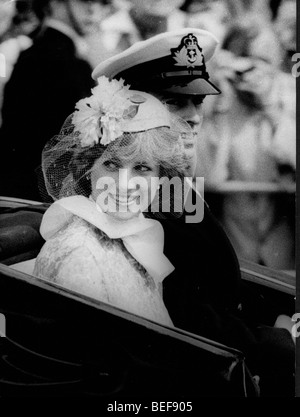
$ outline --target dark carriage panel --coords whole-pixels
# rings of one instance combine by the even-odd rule
[[[41,280],[37,280],[22,273],[0,265],[0,312],[6,316],[6,338],[0,338],[0,395],[5,396],[72,395],[110,397],[115,395],[148,397],[170,395],[174,395],[178,398],[221,396],[257,396],[256,387],[248,370],[242,353],[238,351],[178,329],[170,329],[104,304],[62,289]]]
[[[48,207],[48,204],[31,204],[21,203],[21,200],[16,201],[2,200],[2,196],[0,199],[0,262],[9,265],[31,259],[37,256],[44,242],[44,241],[39,232],[39,229],[43,215]]]
[[[284,314],[292,317],[295,312],[296,288],[296,279],[295,274],[272,269],[254,263],[244,259],[239,259],[242,280],[243,284],[242,289],[243,305],[247,310],[246,315],[255,316],[257,321],[266,325],[273,326],[278,315]]]
[[[94,396],[103,397],[138,396],[147,397],[172,395],[179,399],[192,397],[257,396],[257,390],[241,352],[178,329],[170,329],[105,304],[64,289],[54,284],[33,277],[5,266],[35,257],[44,243],[38,231],[41,219],[48,205],[34,204],[6,199],[0,203],[0,311],[6,318],[6,337],[0,337],[0,396]],[[244,307],[251,318],[256,314],[261,323],[271,325],[277,313],[294,314],[295,277],[240,260],[244,289]],[[257,304],[258,296],[260,300],[260,310]]]

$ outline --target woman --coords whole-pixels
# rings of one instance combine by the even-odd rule
[[[120,81],[110,81],[105,77],[100,77],[98,86],[92,90],[92,96],[78,102],[74,114],[67,119],[58,137],[53,138],[43,150],[42,165],[47,191],[56,201],[45,213],[40,231],[46,241],[36,261],[34,275],[45,278],[78,292],[163,324],[172,326],[172,322],[162,300],[162,280],[175,269],[163,252],[163,228],[157,220],[146,218],[142,212],[157,211],[173,201],[170,209],[174,210],[174,193],[164,192],[164,184],[168,184],[169,179],[176,176],[181,184],[188,163],[181,142],[179,131],[188,135],[188,127],[169,113],[164,105],[148,94],[130,90]]]

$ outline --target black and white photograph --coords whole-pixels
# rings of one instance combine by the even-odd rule
[[[299,207],[296,190],[297,89],[300,66],[297,0],[0,0],[0,398],[98,398],[100,413],[199,413],[202,398],[292,398],[300,396],[299,346],[300,318],[296,277],[299,243]]]

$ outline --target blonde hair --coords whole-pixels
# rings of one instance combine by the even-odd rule
[[[46,145],[42,154],[42,167],[46,189],[49,195],[55,200],[73,195],[82,195],[89,197],[91,193],[91,184],[90,175],[96,161],[103,158],[116,157],[123,161],[136,159],[142,162],[150,162],[159,167],[159,176],[171,178],[176,177],[184,178],[191,161],[186,157],[183,144],[182,135],[192,135],[192,131],[189,125],[183,120],[172,114],[170,127],[160,127],[134,133],[125,132],[119,137],[105,146],[99,143],[88,147],[82,147],[79,133],[74,131],[74,126],[72,122],[72,115],[68,117],[61,130],[60,134],[51,139]]]
[[[182,178],[187,172],[190,163],[185,154],[181,134],[192,134],[189,126],[183,121],[172,115],[172,119],[171,128],[165,127],[160,127],[134,133],[123,133],[123,135],[106,146],[98,144],[90,148],[78,148],[70,163],[71,171],[76,184],[76,194],[89,196],[91,192],[91,185],[89,175],[96,161],[113,157],[121,160],[125,162],[137,159],[143,162],[150,162],[159,167],[160,177],[165,177],[172,178],[176,176]]]

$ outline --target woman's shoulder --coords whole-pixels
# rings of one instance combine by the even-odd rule
[[[73,215],[67,224],[56,233],[49,239],[47,241],[45,245],[52,246],[56,246],[60,248],[60,249],[66,247],[76,249],[79,247],[84,247],[83,243],[95,242],[105,233],[98,230],[98,233],[95,227],[83,219],[75,215]]]
[[[120,239],[110,239],[104,232],[80,217],[75,215],[70,218],[67,224],[46,241],[39,254],[36,261],[34,274],[38,276],[46,276],[50,279],[49,274],[54,277],[62,273],[65,273],[65,269],[76,270],[76,274],[80,272],[93,276],[92,270],[99,275],[110,273],[118,265],[122,269],[132,273],[144,275],[145,271],[138,263],[128,252]]]
[[[66,225],[46,241],[37,258],[35,268],[35,274],[40,275],[44,269],[50,270],[52,268],[53,271],[68,260],[75,258],[81,260],[90,258],[90,264],[92,263],[95,251],[99,252],[101,245],[109,245],[109,238],[102,232],[100,230],[96,231],[96,228],[84,220],[74,215]]]

